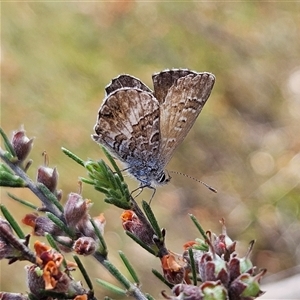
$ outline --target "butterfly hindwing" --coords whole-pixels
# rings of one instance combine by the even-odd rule
[[[164,102],[169,91],[169,90],[173,85],[179,78],[184,77],[190,74],[198,74],[194,72],[187,69],[175,69],[173,70],[167,70],[157,73],[155,73],[152,77],[153,84],[154,86],[154,94],[155,96],[158,100],[161,105]]]
[[[133,88],[142,90],[147,92],[152,93],[151,89],[149,88],[142,82],[138,79],[134,77],[129,75],[123,74],[124,75],[120,75],[112,80],[110,84],[105,88],[106,94],[107,95],[108,95],[119,89],[124,88]]]

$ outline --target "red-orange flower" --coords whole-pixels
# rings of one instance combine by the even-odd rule
[[[123,228],[133,234],[148,246],[151,247],[156,247],[156,246],[153,240],[154,232],[140,220],[134,211],[130,210],[126,210],[121,214],[122,224]]]
[[[187,250],[197,244],[195,241],[190,241],[186,242],[183,246],[184,250]]]
[[[74,300],[88,300],[88,299],[87,295],[79,295],[75,297]]]
[[[44,268],[43,273],[43,277],[45,284],[45,289],[48,290],[55,288],[55,287],[57,283],[57,278],[59,274],[59,270],[54,261],[49,261]]]
[[[30,290],[33,294],[38,295],[41,290],[53,290],[57,292],[68,292],[71,280],[68,275],[60,270],[63,260],[63,256],[59,253],[50,247],[38,241],[35,241],[34,248],[36,252],[37,262],[37,266],[32,266],[27,268],[28,274],[28,282]]]
[[[33,234],[39,236],[44,236],[46,232],[56,236],[57,236],[61,234],[61,232],[60,228],[53,223],[49,218],[44,216],[40,216],[35,213],[29,213],[31,214],[26,214],[22,221],[25,225],[31,226],[33,229]]]
[[[132,228],[137,226],[142,225],[142,224],[135,213],[131,210],[126,210],[122,213],[121,217],[122,221],[122,225],[125,230],[132,232]]]
[[[183,259],[182,256],[176,254],[169,251],[169,254],[166,255],[161,258],[162,267],[165,279],[169,282],[173,284],[176,284],[184,282],[184,281],[189,284],[190,283],[190,279],[188,278],[188,274],[185,268],[186,264]]]

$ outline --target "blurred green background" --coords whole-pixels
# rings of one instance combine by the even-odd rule
[[[152,88],[151,74],[167,68],[187,68],[198,71],[208,71],[216,74],[216,83],[210,98],[193,128],[168,165],[168,169],[194,176],[218,189],[218,194],[212,193],[196,181],[174,174],[171,183],[157,189],[152,207],[160,223],[167,231],[167,246],[173,251],[182,253],[182,243],[200,236],[187,215],[191,212],[199,219],[205,229],[221,233],[220,218],[225,217],[229,235],[238,242],[239,255],[245,254],[249,240],[256,239],[252,260],[256,266],[269,269],[264,282],[273,281],[295,273],[300,263],[300,198],[299,194],[300,162],[300,31],[300,2],[289,3],[245,2],[236,3],[194,2],[120,2],[67,2],[61,3],[31,2],[1,3],[2,32],[1,41],[1,127],[9,134],[23,124],[29,137],[36,137],[31,157],[34,161],[28,173],[34,179],[38,165],[43,163],[42,151],[46,150],[50,158],[50,166],[57,166],[60,176],[59,186],[64,192],[63,202],[71,191],[78,191],[78,177],[86,175],[85,170],[68,159],[60,150],[63,145],[84,159],[104,157],[99,147],[91,138],[98,110],[104,96],[104,88],[112,78],[122,73],[134,74]],[[160,262],[133,243],[123,232],[120,220],[121,210],[103,203],[103,196],[85,184],[82,195],[93,200],[92,216],[104,211],[107,221],[105,236],[111,261],[127,274],[118,257],[117,250],[124,251],[138,271],[143,284],[142,289],[158,299],[160,291],[166,288],[151,274],[151,268],[160,269]],[[1,261],[1,291],[23,292],[27,290],[23,268],[26,263],[17,263],[7,267],[7,261]],[[112,277],[91,257],[83,258],[92,278],[100,278],[115,283]],[[7,189],[1,190],[1,202],[8,206],[19,220],[30,211],[14,203],[6,195]],[[38,204],[38,200],[29,192],[21,189],[8,190],[20,197]],[[116,296],[104,291],[95,284],[97,296]],[[149,199],[153,191],[144,191],[139,199]],[[139,186],[135,180],[128,178],[131,190]]]

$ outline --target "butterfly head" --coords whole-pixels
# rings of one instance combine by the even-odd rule
[[[156,177],[154,181],[155,184],[159,185],[163,185],[168,183],[171,179],[171,177],[168,172],[163,170],[163,171],[160,172]]]
[[[142,168],[136,165],[131,167],[127,169],[129,173],[135,177],[138,181],[140,181],[142,187],[146,187],[153,188],[157,186],[163,185],[168,183],[171,179],[171,177],[168,172],[160,168],[147,166],[147,167]]]

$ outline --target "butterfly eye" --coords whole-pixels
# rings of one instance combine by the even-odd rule
[[[172,178],[168,175],[170,174],[168,174],[163,171],[163,172],[160,173],[157,179],[157,183],[162,184],[167,184],[171,179]]]

